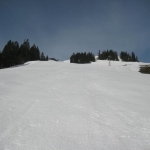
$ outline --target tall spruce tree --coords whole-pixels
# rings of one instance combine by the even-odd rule
[[[98,54],[98,58],[100,61],[100,56],[101,54],[99,49]]]
[[[0,69],[3,68],[3,64],[2,55],[1,50],[0,52]]]
[[[48,61],[48,54],[46,57],[46,61]]]
[[[23,60],[25,62],[29,61],[30,57],[29,56],[30,44],[28,39],[26,39],[26,41],[25,39],[23,43],[20,47],[19,52],[20,56]]]
[[[12,43],[13,45],[14,53],[15,65],[16,65],[20,64],[19,51],[19,43],[16,41]]]
[[[45,57],[43,52],[42,51],[40,59],[41,61],[45,61]]]
[[[131,60],[134,61],[136,61],[136,58],[134,52],[132,52]]]
[[[3,65],[4,67],[8,67],[13,66],[19,63],[18,60],[18,56],[19,46],[18,42],[14,42],[10,40],[9,40],[7,44],[5,46],[2,52]]]
[[[30,48],[29,53],[29,60],[33,61],[38,60],[40,60],[40,52],[38,48],[38,47],[35,46],[35,44]]]

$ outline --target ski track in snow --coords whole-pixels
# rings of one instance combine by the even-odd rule
[[[112,61],[110,66],[108,66],[108,61],[100,61],[90,64],[71,64],[67,61],[63,62],[55,62],[51,61],[45,62],[36,61],[32,62],[27,62],[25,65],[7,69],[0,70],[0,150],[78,150],[134,150],[150,150],[150,94],[150,76],[138,72],[140,63],[118,62]]]

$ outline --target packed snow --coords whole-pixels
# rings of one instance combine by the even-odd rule
[[[90,64],[70,64],[69,61],[61,62],[55,62],[51,61],[41,62],[39,61],[29,62],[24,65],[12,68],[4,69],[0,69],[0,150],[150,150],[150,75],[139,73],[139,66],[143,63],[133,62],[112,61],[110,66],[108,65],[108,61],[102,61],[98,61]]]

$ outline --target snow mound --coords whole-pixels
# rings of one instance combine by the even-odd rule
[[[70,60],[65,60],[62,62],[66,63],[70,63]]]

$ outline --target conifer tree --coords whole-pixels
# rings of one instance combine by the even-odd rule
[[[95,59],[95,56],[91,53],[87,53],[86,55],[86,51],[85,53],[77,53],[75,54],[73,53],[70,58],[70,63],[80,63],[81,64],[86,63],[90,63],[92,60],[94,63]]]
[[[34,60],[40,60],[40,53],[38,47],[37,48],[35,44],[30,48],[29,53],[29,60],[34,61],[32,60],[36,61]]]
[[[24,60],[22,61],[27,62],[30,58],[29,54],[30,44],[28,39],[26,40],[24,40],[24,42],[20,47],[19,51],[20,57]]]
[[[111,58],[111,60],[119,61],[118,60],[118,55],[116,51],[110,50],[106,50],[108,51],[104,51],[100,54],[99,59],[103,60],[107,60],[109,58],[107,57]]]
[[[132,59],[132,61],[136,61],[135,55],[133,51],[132,53],[132,57],[131,55]]]
[[[48,61],[48,54],[46,57],[46,61]]]
[[[15,59],[14,64],[16,65],[20,64],[19,51],[19,44],[16,40],[15,42],[12,42],[12,46],[14,51],[14,61]]]
[[[0,51],[0,69],[6,67],[10,67],[16,65],[22,64],[27,61],[36,60],[40,60],[40,52],[39,48],[34,44],[30,49],[30,44],[28,38],[26,41],[25,39],[23,43],[19,48],[19,44],[16,40],[15,42],[11,41],[10,39],[4,47],[2,51],[1,53]],[[44,52],[42,55],[42,60],[43,60],[48,60],[48,56],[47,55],[46,59],[45,59]]]
[[[134,61],[132,62],[138,61],[138,59],[135,55],[133,51],[131,55],[126,52],[121,52],[120,54],[120,58],[124,61]]]
[[[4,67],[8,67],[13,66],[17,64],[18,64],[18,60],[17,57],[18,59],[18,54],[19,46],[18,42],[12,42],[10,39],[7,44],[5,46],[2,52],[3,64]]]
[[[100,49],[98,52],[98,59],[100,59],[100,54],[101,56],[100,51]]]
[[[43,52],[42,51],[40,59],[41,61],[45,61],[45,57]]]
[[[0,69],[3,68],[3,64],[2,55],[1,50],[0,52]]]

